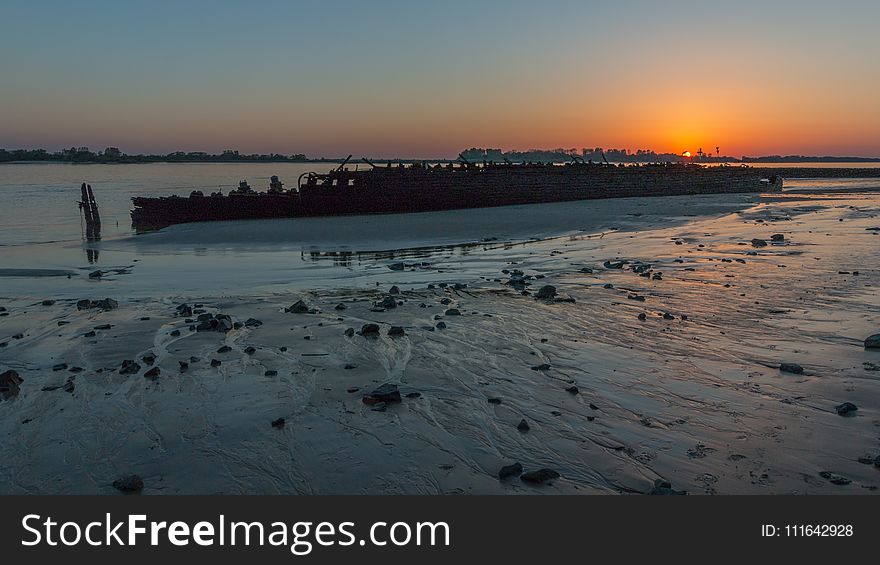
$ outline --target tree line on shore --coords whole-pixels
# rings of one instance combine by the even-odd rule
[[[461,152],[461,156],[470,162],[555,163],[579,160],[596,162],[633,163],[693,162],[712,163],[728,163],[732,162],[751,163],[860,162],[880,162],[880,158],[843,156],[831,156],[775,155],[737,158],[729,156],[703,154],[686,157],[680,154],[662,153],[641,149],[636,151],[610,148],[532,149],[524,151],[472,147]],[[49,152],[44,149],[24,149],[8,150],[0,148],[0,162],[24,162],[113,163],[199,162],[339,162],[343,159],[336,157],[309,158],[301,153],[287,155],[278,153],[260,154],[243,154],[236,150],[225,150],[218,154],[178,151],[166,154],[143,154],[129,155],[114,146],[95,152],[86,147],[72,147],[55,152]],[[418,159],[373,159],[376,163],[421,161]],[[449,159],[428,159],[427,161],[447,162]]]

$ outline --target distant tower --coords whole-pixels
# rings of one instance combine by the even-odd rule
[[[719,146],[716,146],[716,157],[719,157],[720,159],[720,150]]]

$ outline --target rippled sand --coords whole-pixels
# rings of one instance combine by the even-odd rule
[[[145,493],[646,493],[659,478],[688,493],[871,493],[880,485],[880,469],[867,462],[880,454],[880,352],[864,350],[864,337],[880,332],[880,234],[880,195],[869,193],[719,197],[712,210],[679,200],[660,217],[652,214],[666,199],[634,199],[605,208],[565,236],[525,242],[515,237],[407,252],[342,255],[326,241],[315,243],[297,268],[287,271],[260,250],[213,252],[203,295],[192,291],[199,260],[177,239],[176,259],[141,238],[135,263],[126,242],[110,243],[103,252],[133,269],[105,280],[34,278],[31,292],[14,276],[16,293],[0,300],[10,315],[0,318],[0,370],[15,368],[25,380],[18,398],[0,402],[0,493],[113,493],[112,480],[134,472],[145,479]],[[174,310],[181,302],[263,324],[222,333],[196,332]],[[500,467],[519,461],[526,471],[554,468],[562,477],[540,487],[496,478]],[[506,270],[530,274],[530,293],[550,283],[567,302],[539,301],[512,288]],[[405,398],[381,412],[362,402],[362,396],[384,382],[397,384]],[[77,311],[76,298],[118,298],[119,309]],[[396,284],[402,305],[382,312],[372,311]],[[381,326],[378,339],[343,334],[368,322]],[[839,417],[834,407],[848,400],[859,407],[853,417]],[[658,281],[630,270],[640,262],[663,274]],[[117,374],[124,358],[142,365],[138,375]],[[283,312],[300,298],[317,312],[301,314]],[[147,353],[155,354],[159,377],[145,378]],[[781,362],[800,363],[803,375],[779,372]],[[849,479],[849,485],[832,484],[822,472]],[[403,338],[385,335],[392,325],[406,329]],[[631,262],[618,270],[603,265],[620,258]],[[75,389],[43,390],[71,379]],[[177,361],[198,357],[182,374]],[[522,214],[540,214],[541,207],[523,207]],[[752,247],[752,238],[766,239],[767,247]],[[102,323],[113,327],[83,338]],[[269,424],[284,417],[283,429]],[[530,430],[516,428],[524,418]]]

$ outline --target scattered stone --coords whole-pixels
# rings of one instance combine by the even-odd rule
[[[546,364],[542,364],[535,366],[531,367],[532,370],[537,371],[546,371],[551,369],[551,365],[544,363]]]
[[[824,478],[834,485],[844,486],[850,484],[851,480],[843,476],[828,471],[824,471],[819,473],[820,477]]]
[[[140,493],[144,487],[144,481],[139,475],[129,475],[116,480],[113,482],[112,486],[123,493]]]
[[[458,309],[454,308],[450,308],[452,309],[448,309],[445,311],[445,315],[450,316],[459,316],[462,314],[461,313]]]
[[[644,312],[639,314],[638,315],[638,319],[643,321],[646,320],[647,316]]]
[[[75,384],[72,379],[68,379],[62,387],[62,390],[68,393],[73,393],[75,389]]]
[[[217,353],[224,354],[222,353],[227,353],[232,351],[231,347],[227,345],[224,345],[219,348],[218,347]]]
[[[521,419],[520,423],[517,425],[517,429],[521,432],[527,432],[531,429],[528,423],[525,419]]]
[[[353,364],[347,364],[342,368],[345,370],[352,370],[356,368],[357,368],[357,366]]]
[[[767,244],[766,240],[761,239],[757,238],[755,238],[751,240],[751,245],[756,248],[761,247],[765,247],[768,245]]]
[[[188,371],[189,363],[185,361],[179,361],[179,368],[180,372],[184,372]]]
[[[65,370],[69,367],[67,363],[61,363],[53,366],[52,369],[54,371],[60,371]]]
[[[20,386],[23,380],[16,371],[11,369],[0,374],[0,397],[6,400],[16,397],[20,391]]]
[[[447,324],[445,322],[441,321],[440,321],[436,324],[436,328],[439,329],[445,329],[447,328]]]
[[[785,240],[785,236],[782,234],[772,234],[771,237],[771,241],[776,242],[782,242]]]
[[[401,396],[397,385],[389,383],[385,383],[366,395],[362,399],[365,404],[374,405],[380,403],[386,403],[401,402]]]
[[[804,374],[804,368],[798,364],[794,363],[781,363],[779,367],[779,371],[795,374]]]
[[[271,426],[275,428],[280,429],[285,427],[286,422],[284,418],[279,418],[271,422]]]
[[[500,481],[504,481],[510,478],[520,476],[523,471],[522,465],[518,462],[509,465],[503,466],[498,473],[498,477]]]
[[[54,305],[56,301],[55,300],[47,299],[48,300],[43,300],[41,303],[42,306],[50,306]]]
[[[548,468],[543,468],[536,471],[529,472],[521,475],[521,480],[528,483],[535,484],[543,484],[549,481],[560,478],[560,474],[556,471]]]
[[[174,329],[169,335],[173,337],[179,337],[181,334],[180,330]]]
[[[144,373],[144,377],[147,378],[153,379],[157,378],[160,374],[160,370],[159,367],[154,367]]]
[[[852,414],[858,410],[856,405],[849,402],[845,402],[835,407],[836,412],[841,416],[850,416],[855,414]]]
[[[275,370],[267,370],[264,372],[264,376],[269,377],[277,376],[278,372]]]
[[[253,318],[249,318],[244,322],[244,326],[247,327],[258,327],[264,324],[263,323],[263,322],[257,319]]]
[[[222,362],[221,361],[216,359],[212,359],[210,363],[211,367],[215,367],[214,368],[221,366]]]
[[[371,410],[374,411],[381,412],[385,412],[387,408],[387,403],[385,402],[378,402],[374,404],[373,403]]]
[[[625,260],[614,261],[606,260],[602,265],[607,269],[621,269],[629,262]]]
[[[668,313],[665,313],[661,316],[666,320],[674,320],[675,318],[672,314]]]
[[[355,334],[355,332],[354,328],[347,328],[344,333],[345,336],[348,337],[353,337]]]
[[[557,293],[556,287],[551,285],[546,285],[541,287],[535,295],[535,300],[544,300],[546,301],[554,299]]]
[[[302,300],[299,300],[288,308],[285,308],[284,312],[291,313],[302,314],[310,312],[310,309],[306,303]]]
[[[151,353],[147,353],[149,354],[145,354],[142,358],[142,361],[147,365],[152,366],[154,363],[156,359],[155,355]]]
[[[399,326],[392,326],[388,331],[387,335],[391,337],[403,337],[405,334],[404,328]]]
[[[652,489],[648,494],[651,495],[687,495],[687,491],[678,491],[673,489],[671,483],[662,479],[657,479],[654,481],[654,485]]]
[[[416,391],[405,394],[405,397],[411,399],[421,398],[421,393]]]
[[[100,270],[96,270],[88,274],[89,279],[90,278],[100,278],[102,277],[104,273]]]
[[[397,300],[393,296],[389,295],[384,298],[380,301],[375,304],[378,308],[390,309],[397,307]]]
[[[118,371],[120,375],[129,375],[138,373],[141,369],[140,365],[132,360],[124,360],[121,365],[119,371]]]
[[[380,328],[378,324],[371,323],[363,325],[360,334],[364,337],[379,337]]]
[[[400,290],[398,286],[394,285],[388,290],[389,294],[393,294],[396,295],[396,294],[400,294]]]
[[[80,310],[96,309],[107,310],[112,310],[118,308],[118,302],[110,298],[106,298],[101,300],[96,300],[82,299],[77,302],[77,309]]]
[[[388,268],[393,271],[400,271],[404,270],[405,266],[405,264],[401,262],[397,262],[388,265]]]
[[[346,305],[342,303],[338,303],[334,308],[335,310],[339,310],[339,311],[347,309],[347,307]]]
[[[102,324],[95,326],[95,330],[106,331],[106,330],[110,330],[113,326],[110,324]]]
[[[503,401],[499,398],[488,398],[487,401],[490,404],[496,405],[500,405],[502,402]]]
[[[252,346],[248,346],[250,347],[245,348],[244,352],[248,355],[253,355],[256,351],[256,349]]]
[[[225,314],[220,314],[214,315],[208,314],[204,314],[199,317],[200,322],[195,327],[195,331],[199,332],[212,331],[224,333],[227,333],[233,329],[234,325],[230,316]]]
[[[579,394],[579,390],[577,386],[572,386],[568,388],[567,387],[566,391],[573,395],[577,395]]]
[[[864,344],[865,349],[880,349],[880,333],[869,336],[865,339]]]
[[[610,283],[607,283],[603,285],[604,290],[605,289],[613,289],[614,287],[614,285]]]

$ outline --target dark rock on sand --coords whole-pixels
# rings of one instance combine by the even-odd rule
[[[347,307],[346,305],[342,303],[338,303],[334,308],[339,311],[347,309]]]
[[[510,478],[520,476],[523,471],[523,466],[518,462],[508,465],[501,468],[498,473],[498,477],[500,481],[504,481]]]
[[[392,326],[388,331],[387,335],[391,337],[403,337],[405,334],[404,328],[399,326]]]
[[[106,298],[101,300],[96,300],[82,299],[77,302],[77,309],[80,310],[96,309],[107,310],[112,310],[118,308],[118,302],[110,298]]]
[[[139,372],[141,368],[139,364],[138,364],[132,360],[124,360],[122,363],[118,372],[122,375],[126,375],[135,374]]]
[[[156,378],[160,375],[160,371],[159,367],[153,367],[153,368],[145,372],[144,375],[145,378],[155,379]]]
[[[673,489],[671,484],[667,481],[661,479],[657,479],[654,481],[654,485],[652,489],[648,494],[651,495],[685,495],[688,493],[685,491],[678,491]]]
[[[849,402],[845,402],[835,407],[836,412],[841,416],[849,416],[853,415],[858,409],[856,405]]]
[[[531,367],[532,370],[537,371],[546,371],[551,369],[551,365],[549,364],[542,364],[535,366]]]
[[[546,285],[541,287],[535,295],[535,300],[552,300],[557,295],[557,290],[555,286],[550,285]]]
[[[53,366],[52,369],[54,371],[60,371],[65,370],[69,367],[67,363],[61,363]]]
[[[256,353],[256,349],[254,347],[250,346],[246,348],[245,347],[244,352],[249,355],[254,355],[252,354]]]
[[[104,273],[100,270],[95,270],[97,271],[90,272],[88,275],[89,278],[100,278],[102,277]]]
[[[785,240],[785,236],[782,234],[772,234],[771,237],[771,241],[776,242],[782,242]]]
[[[174,329],[169,335],[173,337],[179,337],[181,334],[180,330]]]
[[[54,305],[56,301],[55,300],[47,299],[48,300],[43,300],[41,303],[42,306],[50,306]]]
[[[869,336],[865,339],[864,344],[865,349],[880,349],[880,333]]]
[[[112,484],[113,487],[122,492],[127,493],[138,493],[142,491],[144,487],[144,481],[139,475],[129,475],[116,480]]]
[[[532,471],[521,475],[521,480],[528,483],[535,484],[543,484],[549,481],[560,478],[560,474],[556,471],[548,468],[543,468],[536,471]]]
[[[804,368],[798,364],[794,363],[781,363],[779,367],[779,371],[795,374],[804,374]]]
[[[152,366],[154,363],[156,359],[155,355],[151,353],[147,354],[146,354],[142,357],[142,361],[147,365]]]
[[[487,401],[490,404],[496,405],[500,405],[502,402],[503,401],[499,398],[488,398]]]
[[[285,427],[286,422],[284,418],[279,418],[277,419],[272,421],[271,424],[272,427],[280,429]]]
[[[401,402],[401,396],[397,385],[390,383],[385,383],[375,389],[370,393],[364,396],[362,400],[365,404],[374,405],[380,403],[388,403]]]
[[[298,300],[288,308],[285,308],[284,312],[290,313],[294,313],[298,314],[309,313],[310,309],[308,305],[302,300]]]
[[[394,297],[389,295],[384,298],[380,301],[376,303],[376,307],[388,309],[397,307],[397,301]]]
[[[566,391],[573,395],[577,395],[579,394],[579,390],[577,386],[572,386],[568,388],[567,387]]]
[[[452,309],[448,309],[445,311],[445,315],[450,316],[460,316],[461,314],[460,310],[459,310],[455,308],[450,308]]]
[[[445,322],[441,321],[440,321],[436,324],[436,328],[439,329],[445,329],[447,328],[447,324]]]
[[[754,247],[763,247],[767,246],[767,244],[766,240],[761,239],[757,238],[755,238],[751,240],[751,245]]]
[[[275,370],[267,370],[264,372],[264,376],[268,377],[277,376],[278,372]]]
[[[344,333],[345,336],[348,337],[353,337],[355,334],[355,332],[354,328],[347,328]]]
[[[7,400],[16,397],[20,391],[20,386],[23,380],[16,371],[11,369],[0,374],[0,398]]]
[[[843,476],[828,471],[824,471],[819,473],[820,476],[835,485],[844,486],[850,484],[851,480]]]
[[[405,395],[406,398],[413,399],[419,398],[422,396],[420,392],[414,391],[415,392],[410,392]]]
[[[603,285],[604,290],[605,289],[613,289],[614,287],[614,285],[610,283],[607,283]]]
[[[380,331],[380,327],[376,324],[371,323],[363,325],[360,334],[364,337],[378,337]]]
[[[244,322],[244,326],[247,327],[257,327],[262,326],[263,322],[257,319],[253,318],[249,318]]]
[[[404,270],[405,266],[405,264],[401,262],[397,262],[388,265],[388,268],[393,271],[400,271]]]
[[[517,429],[521,432],[527,432],[531,429],[528,423],[525,419],[521,419],[520,423],[517,425]]]
[[[398,286],[394,285],[388,290],[389,294],[393,294],[395,295],[400,294],[400,290]]]
[[[188,370],[189,364],[188,362],[184,361],[179,361],[179,368],[180,372],[184,372]]]
[[[216,359],[212,359],[210,363],[211,367],[218,367],[222,365],[222,363],[221,361]]]
[[[643,312],[643,313],[638,314],[638,319],[643,321],[647,319],[647,315]]]
[[[223,354],[232,351],[231,347],[227,345],[224,345],[219,348],[218,347],[217,353]]]

